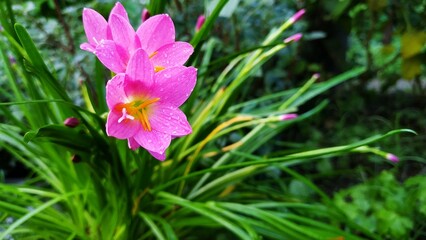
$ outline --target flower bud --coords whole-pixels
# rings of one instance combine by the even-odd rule
[[[302,37],[303,35],[300,33],[296,33],[298,34],[295,34],[285,39],[284,38],[284,43],[286,43],[286,44],[293,41],[295,42],[299,41]]]
[[[300,10],[293,15],[289,20],[292,24],[293,23],[299,20],[304,14],[306,12],[305,9],[302,9]]]
[[[141,16],[142,23],[143,22],[145,22],[149,17],[150,19],[150,14],[148,10],[146,9],[147,8],[143,9]]]
[[[205,17],[204,15],[200,15],[197,20],[195,28],[196,32],[198,32],[201,28],[203,25],[205,21]]]
[[[282,121],[294,119],[298,117],[298,114],[294,114],[294,113],[292,114],[284,114],[279,116],[279,120]]]
[[[80,124],[80,122],[77,118],[73,117],[72,117],[65,119],[64,124],[64,125],[71,128],[74,128]]]
[[[81,162],[81,158],[80,155],[75,154],[71,157],[71,161],[74,163],[78,163]]]
[[[387,159],[392,162],[396,163],[399,162],[399,158],[395,155],[391,153],[387,153],[386,155],[386,159]]]
[[[10,55],[9,60],[12,65],[15,64],[16,64],[16,58],[15,58],[11,56]]]
[[[319,79],[320,77],[320,73],[315,73],[315,75],[314,73],[312,77],[316,79]]]

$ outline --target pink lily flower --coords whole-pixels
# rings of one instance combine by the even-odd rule
[[[88,42],[81,44],[80,47],[83,50],[88,51],[94,53],[97,46],[104,40],[113,40],[109,27],[109,23],[113,14],[121,16],[129,22],[127,13],[121,3],[117,2],[112,10],[111,10],[108,23],[103,16],[94,10],[89,8],[83,8],[83,24],[85,32]]]
[[[193,52],[193,46],[187,42],[175,41],[175,28],[172,20],[168,14],[160,14],[149,18],[144,22],[140,26],[137,30],[136,33],[140,41],[141,48],[145,50],[154,66],[156,72],[157,72],[170,67],[181,66],[185,63]]]
[[[167,68],[177,66],[182,66],[193,52],[193,46],[186,42],[175,42],[175,29],[172,19],[166,14],[157,15],[149,18],[140,25],[136,32],[130,23],[126,12],[124,8],[120,3],[116,3],[109,16],[108,22],[98,13],[94,10],[88,9],[83,9],[83,23],[89,43],[83,43],[80,47],[84,50],[94,53],[103,64],[114,73],[122,73],[126,72],[127,65],[130,58],[137,49],[141,48],[145,50],[153,64],[156,72],[160,71]]]
[[[110,110],[107,120],[106,129],[108,135],[120,139],[128,139],[129,148],[134,149],[142,147],[149,151],[151,155],[160,160],[165,160],[165,152],[173,138],[184,136],[190,134],[192,129],[184,114],[179,108],[187,99],[195,86],[197,71],[194,67],[190,67],[178,66],[165,69],[159,72],[155,72],[152,62],[147,53],[142,49],[137,49],[130,59],[125,73],[118,74],[106,84],[106,94],[107,104]]]

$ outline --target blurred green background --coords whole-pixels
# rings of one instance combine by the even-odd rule
[[[278,25],[293,14],[296,9],[306,8],[306,14],[287,34],[303,33],[303,39],[281,51],[256,74],[250,85],[244,86],[245,98],[249,99],[254,96],[263,96],[295,87],[315,73],[320,73],[323,80],[359,66],[365,66],[368,70],[361,76],[335,88],[303,107],[310,109],[326,97],[330,102],[327,108],[308,120],[297,124],[278,139],[282,143],[280,147],[262,148],[264,152],[288,153],[295,149],[312,149],[356,141],[368,136],[398,128],[410,128],[417,132],[416,136],[401,135],[382,141],[380,145],[383,151],[391,152],[400,158],[400,162],[392,164],[375,155],[352,155],[336,158],[330,157],[315,163],[298,166],[296,170],[312,181],[333,198],[337,205],[342,207],[348,216],[364,227],[388,239],[426,239],[425,223],[426,217],[426,148],[426,66],[426,0],[369,0],[365,1],[345,0],[294,0],[282,1],[230,0],[214,26],[211,36],[217,45],[214,50],[213,59],[226,59],[211,65],[210,71],[220,73],[225,65],[227,56],[250,49],[262,40],[271,28]],[[35,0],[30,1],[13,1],[13,7],[18,21],[27,28],[48,63],[56,72],[76,104],[84,104],[80,93],[83,81],[89,82],[95,66],[95,58],[78,47],[86,40],[81,20],[82,7],[90,7],[107,16],[115,1],[81,1]],[[174,19],[178,40],[189,41],[194,33],[197,17],[202,14],[208,15],[215,1],[171,0],[165,2],[165,11]],[[0,165],[2,181],[13,182],[29,176],[29,172],[4,150],[0,149]],[[320,197],[302,182],[292,178],[286,187],[290,195],[285,197],[314,200]],[[148,1],[122,1],[134,26],[141,22],[140,15]],[[278,187],[259,176],[247,184],[257,185],[259,192],[273,192]],[[6,76],[0,69],[0,90],[7,83]],[[274,170],[264,174],[274,175]]]

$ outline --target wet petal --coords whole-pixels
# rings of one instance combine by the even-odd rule
[[[95,47],[89,43],[84,43],[80,45],[80,49],[81,49],[85,51],[92,52],[90,53],[95,53]]]
[[[154,129],[150,130],[152,131],[146,131],[142,130],[137,133],[134,137],[135,139],[141,146],[149,151],[155,152],[162,155],[170,144],[171,140],[171,136],[168,134],[163,133],[159,132]]]
[[[150,56],[161,47],[167,44],[175,42],[175,30],[173,22],[171,18],[166,14],[161,14],[151,17],[142,24],[137,30],[137,34],[141,42],[141,46]]]
[[[158,160],[163,161],[167,158],[166,157],[165,153],[160,154],[160,153],[155,152],[151,151],[148,151],[152,156]]]
[[[151,60],[155,66],[169,67],[178,66],[182,66],[188,59],[193,52],[193,48],[192,45],[186,42],[176,42],[169,44],[165,45],[158,49],[156,54],[151,58]]]
[[[115,42],[125,49],[131,54],[131,53],[135,47],[135,40],[136,34],[133,28],[130,24],[128,20],[127,20],[121,16],[114,14],[113,13],[110,17],[109,25],[111,30],[111,33]]]
[[[192,129],[186,118],[185,114],[179,109],[175,107],[160,104],[156,106],[155,105],[155,109],[149,119],[152,129],[178,137],[187,135],[191,133]]]
[[[132,137],[139,132],[141,128],[140,123],[136,120],[134,120],[126,119],[120,122],[119,123],[119,119],[122,117],[122,113],[118,111],[113,110],[109,112],[107,120],[106,127],[107,134],[108,136],[112,136],[119,139],[126,139]]]
[[[142,49],[138,49],[133,55],[129,61],[126,72],[127,79],[126,80],[126,84],[124,85],[127,96],[138,95],[145,90],[150,88],[153,84],[154,72],[153,66],[146,52]]]
[[[83,24],[86,35],[89,43],[94,46],[97,46],[102,39],[106,40],[107,38],[107,33],[108,25],[104,17],[97,12],[93,10],[88,8],[84,8],[83,11]]]
[[[127,63],[129,57],[127,52],[113,41],[109,40],[105,40],[107,41],[102,41],[96,48],[95,53],[98,58],[107,68],[116,73],[122,73],[126,71],[126,67]]]
[[[109,19],[108,21],[112,20],[111,19],[111,16],[114,14],[118,15],[122,17],[128,22],[130,22],[128,16],[128,15],[125,9],[121,3],[119,2],[117,2],[113,8],[110,13]]]
[[[127,102],[126,101],[126,96],[124,90],[123,81],[124,83],[124,76],[123,74],[119,74],[110,80],[109,80],[106,86],[106,101],[109,109],[112,110],[116,104]]]
[[[180,66],[178,67],[174,67],[163,70],[155,74],[154,78],[155,80],[155,87],[152,92],[152,96],[160,98],[160,102],[169,105],[177,107],[181,105],[187,100],[194,88],[196,83],[197,71],[194,67],[186,67]]]
[[[140,146],[133,137],[129,138],[128,139],[128,147],[133,150],[135,150],[140,147]]]

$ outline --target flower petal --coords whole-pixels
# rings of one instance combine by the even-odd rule
[[[141,42],[141,46],[150,56],[161,47],[167,44],[175,42],[175,30],[173,22],[171,18],[166,14],[161,14],[151,17],[143,23],[137,30],[137,34]]]
[[[141,146],[149,151],[155,152],[162,155],[170,144],[171,140],[171,136],[168,134],[163,133],[159,132],[154,129],[150,130],[152,131],[146,131],[142,130],[137,133],[134,137],[134,138]]]
[[[110,14],[108,21],[108,23],[111,19],[111,16],[114,14],[118,15],[122,17],[128,22],[130,22],[128,16],[128,15],[125,9],[121,3],[119,2],[117,2],[111,11]]]
[[[185,114],[179,109],[177,107],[169,106],[162,104],[158,104],[150,116],[149,120],[152,128],[160,132],[169,134],[173,136],[178,136],[178,137],[187,135],[191,133],[192,129],[186,118]]]
[[[133,150],[135,150],[140,147],[140,146],[133,137],[129,138],[128,139],[128,147]]]
[[[113,41],[109,40],[104,40],[106,41],[101,41],[101,42],[96,48],[95,53],[98,58],[107,68],[116,73],[122,73],[126,71],[126,67],[127,63],[129,57],[127,52]]]
[[[104,17],[97,12],[93,10],[88,8],[84,8],[83,11],[83,24],[84,28],[88,41],[91,45],[96,46],[100,43],[100,41],[104,39],[105,41],[107,38],[107,33],[108,25]]]
[[[155,66],[161,66],[166,68],[176,66],[182,66],[188,59],[193,52],[193,48],[192,45],[186,42],[177,42],[165,45],[158,49],[156,54],[151,58],[151,60]]]
[[[83,43],[80,45],[80,49],[84,50],[85,51],[92,52],[90,53],[95,53],[95,47],[89,43]]]
[[[134,120],[126,119],[120,122],[119,121],[119,120],[122,116],[121,112],[120,112],[113,110],[109,112],[106,125],[106,131],[108,136],[112,136],[119,139],[126,139],[132,137],[136,134],[141,130],[141,126],[139,122],[140,121]]]
[[[136,41],[135,40],[136,35],[135,31],[131,25],[130,25],[129,21],[124,18],[121,16],[115,14],[111,14],[110,17],[109,24],[111,31],[112,36],[114,41],[119,45],[128,51],[130,56],[135,48]]]
[[[155,152],[151,151],[148,151],[152,156],[158,160],[163,161],[167,158],[166,157],[165,153],[160,154],[160,153]]]
[[[188,67],[180,66],[166,69],[159,72],[154,75],[155,83],[155,87],[152,91],[152,97],[160,97],[160,102],[169,105],[177,107],[181,105],[187,100],[194,88],[196,83],[197,71],[194,67]]]
[[[139,94],[142,90],[147,89],[151,87],[153,83],[154,73],[154,69],[152,64],[146,52],[142,49],[138,49],[132,56],[127,66],[126,73],[127,79],[126,77],[126,82],[130,80],[128,84],[125,84],[125,91],[127,96],[131,96],[135,94]]]
[[[112,110],[117,104],[127,102],[123,84],[124,80],[124,74],[118,74],[110,80],[108,82],[106,86],[106,101],[109,109]]]

